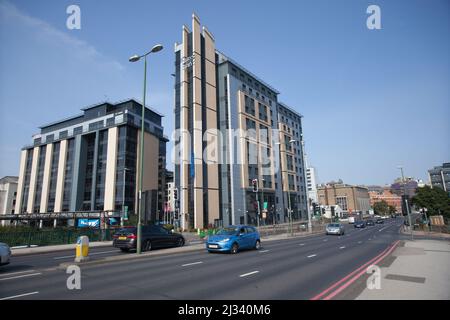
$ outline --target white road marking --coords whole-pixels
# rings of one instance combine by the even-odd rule
[[[379,232],[380,232],[389,227],[391,226],[387,226],[385,227],[380,229]]]
[[[338,249],[345,249],[345,246],[343,246]]]
[[[26,273],[30,272],[34,272],[36,270],[27,270],[25,271],[15,272],[3,274],[0,274],[0,277],[8,276],[16,274]]]
[[[252,271],[254,272],[250,272],[245,274],[240,275],[239,277],[244,277],[254,274],[259,273],[259,271]]]
[[[263,250],[258,252],[263,253],[270,251],[268,250]]]
[[[0,281],[10,280],[15,279],[27,277],[34,276],[42,274],[43,273],[31,273],[33,274],[28,274],[24,275],[11,277],[7,278],[4,278],[0,279]]]
[[[183,264],[182,267],[194,265],[201,264],[204,262],[200,261],[199,262],[195,262],[186,264]]]
[[[89,255],[96,255],[109,253],[118,252],[117,250],[110,250],[112,251],[107,251],[99,252],[89,253]],[[54,257],[53,259],[57,260],[62,259],[71,258],[75,258],[75,255],[72,255],[68,256]]]
[[[302,243],[300,244],[298,245],[300,246],[304,246],[306,244]]]
[[[20,297],[32,295],[40,293],[37,290],[36,292],[32,292],[18,295],[8,297],[0,298],[0,300],[5,300],[12,299]]]
[[[327,239],[322,240],[325,242],[326,242],[329,240]]]
[[[307,256],[307,258],[311,258],[316,256],[316,254],[312,254],[312,255]]]
[[[358,244],[361,244],[362,242],[363,241],[358,241]]]

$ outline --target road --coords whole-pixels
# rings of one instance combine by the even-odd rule
[[[370,260],[382,252],[395,241],[405,236],[398,233],[403,220],[397,219],[378,225],[358,230],[347,224],[345,236],[319,235],[266,242],[260,251],[244,251],[235,255],[225,254],[210,254],[205,251],[199,251],[152,257],[129,261],[87,266],[81,267],[81,290],[68,290],[65,284],[69,275],[63,270],[55,270],[57,263],[71,261],[73,252],[68,254],[59,252],[45,255],[20,257],[14,259],[11,266],[0,270],[0,299],[310,299]],[[112,252],[110,248],[98,248],[91,251],[99,256],[122,253]]]

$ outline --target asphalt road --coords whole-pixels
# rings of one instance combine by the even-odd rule
[[[235,255],[225,254],[210,254],[204,251],[150,257],[142,259],[81,267],[81,290],[68,290],[66,284],[69,274],[55,268],[56,264],[73,260],[73,251],[67,254],[63,252],[33,256],[16,257],[10,267],[0,269],[0,299],[247,299],[309,299],[321,292],[382,252],[395,241],[406,236],[399,234],[403,219],[395,219],[376,226],[357,229],[348,224],[345,236],[319,235],[266,242],[261,250],[244,251]],[[97,248],[92,250],[98,257],[106,255],[123,254],[110,248]]]

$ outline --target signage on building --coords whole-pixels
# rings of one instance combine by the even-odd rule
[[[79,219],[78,222],[78,227],[83,227],[98,228],[100,225],[100,219]]]
[[[183,70],[187,68],[189,68],[193,66],[195,62],[195,58],[193,55],[188,57],[183,57],[182,60],[181,65]]]

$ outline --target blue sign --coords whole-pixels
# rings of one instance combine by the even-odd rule
[[[98,228],[100,225],[100,219],[79,219],[78,222],[78,227],[83,227]]]

